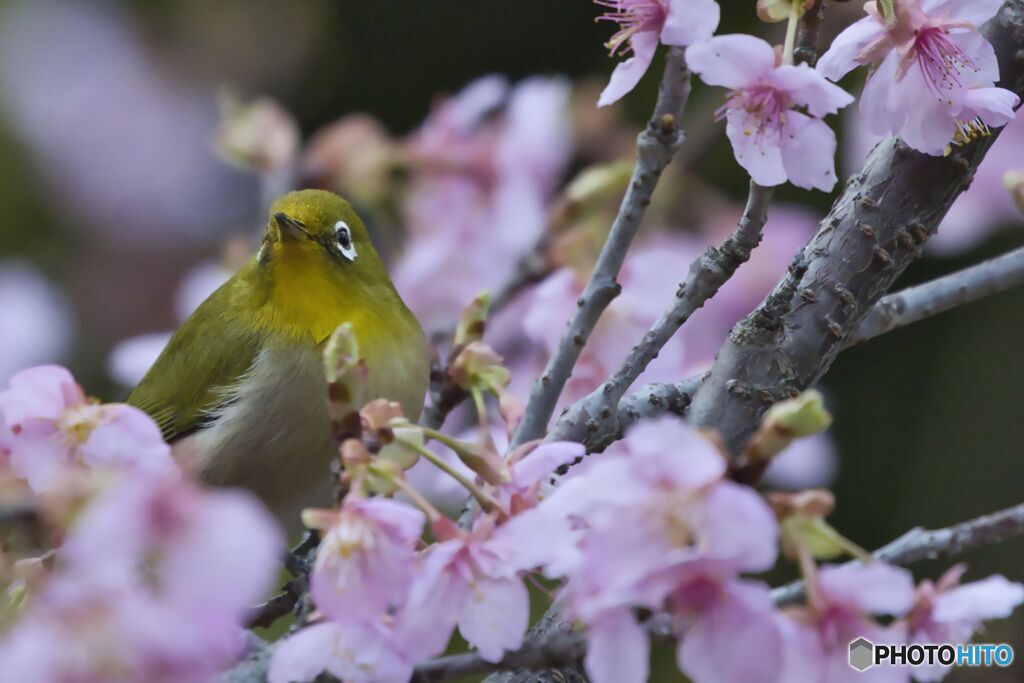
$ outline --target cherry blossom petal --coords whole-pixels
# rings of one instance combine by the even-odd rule
[[[91,466],[126,466],[134,470],[159,475],[176,475],[179,470],[171,455],[171,449],[163,440],[160,429],[149,415],[134,407],[124,404],[110,404],[102,407],[102,418],[79,449],[83,462]]]
[[[942,593],[936,598],[933,614],[934,620],[943,622],[966,621],[978,622],[984,620],[1008,617],[1016,607],[1024,602],[1024,587],[1019,583],[1011,582],[1001,575],[995,575],[979,581],[956,587]]]
[[[1014,93],[1005,89],[996,87],[971,89],[967,92],[965,100],[965,118],[976,116],[980,118],[988,125],[992,127],[1000,127],[1006,125],[1016,117],[1015,107],[1020,103],[1020,98]]]
[[[240,615],[245,608],[257,603],[273,585],[278,573],[285,544],[283,533],[265,507],[247,491],[219,490],[203,497],[193,510],[195,522],[175,537],[163,560],[164,589],[172,600],[205,609],[219,605],[229,614]],[[213,557],[220,558],[216,563],[209,560]]]
[[[926,0],[922,4],[922,8],[929,16],[944,17],[950,20],[965,21],[979,27],[990,19],[994,17],[1003,4],[1003,0]]]
[[[784,65],[773,70],[765,80],[779,90],[790,94],[796,104],[807,106],[809,113],[816,118],[822,118],[827,115],[834,114],[854,101],[853,96],[834,84],[829,82],[820,74],[806,64]]]
[[[926,107],[922,106],[909,110],[907,121],[898,132],[901,139],[909,146],[923,153],[935,156],[942,156],[950,145],[956,130],[955,118],[942,109],[934,107]]]
[[[559,467],[570,463],[584,456],[585,450],[584,445],[573,442],[553,442],[541,444],[534,449],[520,460],[512,465],[511,469],[515,485],[520,488],[526,488],[548,477]]]
[[[718,3],[713,0],[668,0],[668,11],[660,35],[660,43],[672,46],[687,46],[710,38],[718,27],[721,13]]]
[[[651,464],[645,473],[669,479],[681,487],[693,489],[701,487],[722,477],[726,469],[725,459],[711,442],[684,421],[674,417],[663,417],[658,419],[642,422],[629,431],[623,443],[635,457],[649,459]]]
[[[864,120],[865,127],[871,132],[881,136],[900,130],[907,118],[906,112],[899,107],[896,78],[900,59],[894,54],[890,54],[882,62],[868,77],[859,101],[859,110]]]
[[[820,58],[815,69],[827,78],[833,81],[837,81],[861,64],[858,58],[868,45],[880,38],[884,33],[884,26],[874,17],[868,16],[854,23],[841,32],[832,42],[829,48]]]
[[[458,620],[459,631],[469,644],[477,649],[482,659],[491,662],[498,662],[506,651],[519,649],[529,622],[530,603],[528,592],[520,579],[480,580],[471,586]]]
[[[612,104],[631,91],[639,82],[651,64],[658,44],[658,37],[654,32],[642,31],[634,35],[631,40],[633,56],[617,65],[611,76],[609,83],[599,97],[598,106],[602,107]]]
[[[719,683],[771,683],[778,680],[783,661],[783,642],[769,589],[759,584],[735,581],[730,583],[712,606],[697,617],[693,626],[681,634],[677,651],[677,660],[680,669],[696,682],[712,681]],[[748,656],[752,652],[758,652],[757,657]]]
[[[825,567],[820,570],[818,580],[821,591],[830,601],[868,614],[889,614],[898,616],[904,614],[912,606],[914,598],[914,586],[912,576],[907,570],[880,562],[873,562],[867,565],[846,565]]]
[[[607,613],[591,625],[588,634],[588,647],[584,662],[589,679],[593,683],[644,683],[648,680],[650,644],[646,633],[629,611],[625,609]]]
[[[20,371],[10,378],[7,389],[0,393],[0,411],[4,414],[8,426],[12,427],[32,418],[39,419],[58,420],[68,406],[77,405],[85,402],[85,396],[69,371],[61,366],[51,365],[44,365]]]
[[[753,489],[728,481],[722,481],[714,486],[707,495],[701,509],[700,534],[702,550],[709,558],[729,562],[742,571],[765,571],[773,566],[777,558],[778,528],[775,516],[762,497]]]
[[[771,45],[759,38],[744,34],[730,34],[717,36],[705,42],[694,44],[687,48],[685,55],[688,67],[710,85],[719,86],[736,89],[752,84],[775,67],[775,53]]]
[[[759,133],[761,122],[756,115],[740,110],[730,110],[727,115],[727,135],[731,143],[737,161],[750,175],[757,184],[767,187],[779,185],[787,181],[787,176],[783,163],[778,132],[768,129]]]
[[[18,477],[24,479],[35,493],[43,493],[51,490],[60,482],[60,474],[68,463],[69,449],[62,441],[60,434],[54,431],[32,435],[23,435],[12,441],[8,447],[10,451],[8,458],[12,472]]]
[[[834,188],[836,182],[835,165],[834,161],[837,144],[835,134],[829,126],[820,120],[795,111],[789,111],[786,115],[786,123],[782,134],[781,151],[782,162],[790,182],[795,185],[807,189],[813,188],[828,192]]]

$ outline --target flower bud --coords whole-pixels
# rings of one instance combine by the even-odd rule
[[[214,146],[219,155],[232,165],[261,172],[272,172],[283,169],[292,163],[299,148],[300,138],[298,126],[289,113],[276,102],[268,98],[261,98],[243,105],[236,97],[229,94],[223,97],[221,105],[223,119],[215,132]]]
[[[831,424],[832,418],[825,407],[822,395],[816,390],[807,390],[795,398],[777,403],[766,412],[759,428],[752,438],[744,453],[746,460],[750,462],[763,462],[777,455],[795,439],[812,435],[825,429]]]
[[[1024,212],[1024,170],[1013,170],[1005,173],[1003,179],[1004,185],[1011,194],[1017,207],[1020,211]]]
[[[510,381],[509,371],[502,365],[503,359],[491,347],[480,342],[472,342],[458,354],[449,371],[452,379],[457,385],[466,390],[476,389],[490,392],[495,395],[500,395],[501,391]]]
[[[483,336],[490,305],[490,297],[487,292],[483,292],[478,295],[463,309],[455,332],[454,343],[459,346],[481,341]]]

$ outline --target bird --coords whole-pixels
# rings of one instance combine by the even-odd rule
[[[196,309],[175,333],[139,384],[129,393],[126,402],[146,412],[157,422],[175,457],[204,484],[216,487],[240,487],[255,493],[291,534],[300,530],[301,509],[329,504],[334,487],[329,464],[337,453],[330,426],[322,348],[337,327],[349,322],[367,368],[364,399],[382,398],[399,402],[406,418],[416,421],[422,409],[429,374],[427,342],[422,328],[393,285],[360,217],[346,200],[325,190],[300,190],[285,195],[272,203],[264,236],[256,254]]]

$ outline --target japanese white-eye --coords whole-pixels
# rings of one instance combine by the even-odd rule
[[[287,194],[273,204],[260,251],[210,297],[181,326],[145,377],[126,400],[154,417],[176,454],[207,485],[244,487],[256,493],[289,529],[297,529],[301,508],[328,503],[332,487],[328,464],[337,454],[328,419],[322,347],[339,324],[350,323],[368,369],[365,399],[386,398],[400,402],[408,419],[419,418],[428,379],[428,354],[423,330],[396,291],[362,221],[346,201],[327,191],[307,190]]]

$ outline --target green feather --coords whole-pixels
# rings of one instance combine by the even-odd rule
[[[202,428],[216,410],[232,398],[232,390],[249,369],[262,348],[266,346],[266,332],[245,323],[233,301],[231,289],[234,281],[229,281],[206,300],[173,336],[159,358],[140,383],[128,396],[127,402],[149,414],[158,424],[166,440],[170,442]]]

